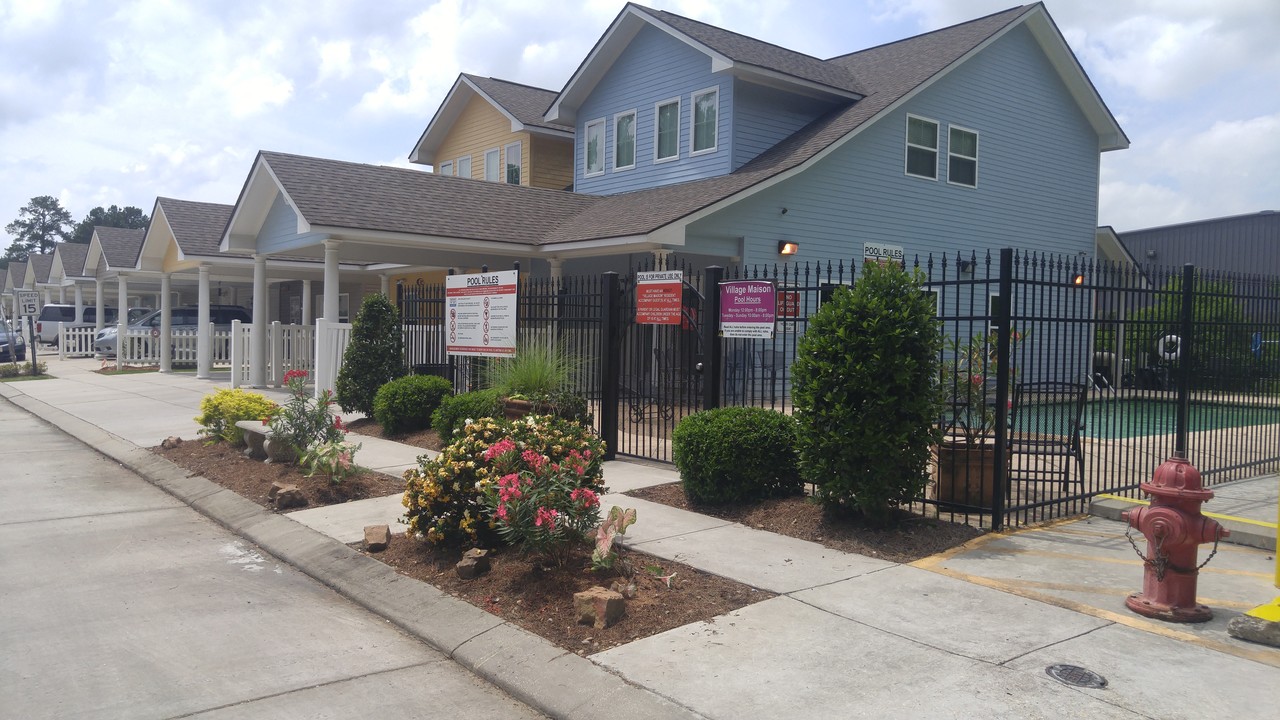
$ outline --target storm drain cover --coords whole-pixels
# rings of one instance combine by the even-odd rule
[[[1055,664],[1047,667],[1045,671],[1048,675],[1065,684],[1077,687],[1097,689],[1106,688],[1107,680],[1099,674],[1082,667],[1065,664]]]

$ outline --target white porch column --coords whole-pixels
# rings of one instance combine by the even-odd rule
[[[96,307],[95,322],[95,334],[104,329],[105,323],[104,318],[105,312],[104,289],[102,280],[99,278],[95,278],[95,303]]]
[[[653,250],[652,253],[655,259],[655,270],[668,270],[668,260],[672,250],[664,249]]]
[[[338,242],[333,240],[324,240],[325,249],[324,256],[324,279],[323,318],[332,323],[337,323],[339,319],[339,305],[338,301],[339,289]]]
[[[201,264],[198,269],[198,301],[197,344],[197,378],[206,379],[210,377],[212,364],[212,344],[210,334],[210,271],[208,266]]]
[[[313,325],[312,310],[312,285],[311,280],[302,280],[302,297],[301,310],[302,314],[301,323],[304,327]]]
[[[65,288],[59,286],[59,304],[66,304],[65,293]]]
[[[563,260],[557,257],[549,258],[550,272],[550,277],[555,280],[560,280],[562,277],[562,270]]]
[[[123,367],[126,352],[128,337],[128,294],[127,279],[124,274],[118,274],[118,301],[116,369]]]
[[[43,289],[43,304],[51,304],[51,295],[49,290],[47,287]]]
[[[160,373],[170,373],[172,369],[172,324],[171,279],[170,274],[164,273],[161,278],[161,323],[159,343]]]
[[[257,388],[266,387],[267,339],[267,310],[269,301],[267,293],[266,255],[254,254],[252,311],[253,321],[250,336],[250,365],[249,386]]]
[[[389,294],[389,275],[385,274],[380,274],[380,288],[379,292],[384,296],[390,297]]]
[[[84,299],[81,285],[77,282],[74,286],[74,292],[76,315],[77,321],[83,319]]]

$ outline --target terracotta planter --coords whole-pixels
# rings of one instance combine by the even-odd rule
[[[990,440],[970,445],[961,440],[944,440],[936,449],[936,459],[934,475],[934,497],[939,502],[983,508],[989,511],[993,507],[995,494],[1007,472],[998,472],[995,457],[995,443]]]

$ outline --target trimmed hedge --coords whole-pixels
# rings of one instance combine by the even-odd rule
[[[212,440],[224,440],[234,445],[244,445],[243,431],[235,425],[242,420],[262,420],[277,410],[277,404],[261,394],[241,389],[230,389],[224,388],[202,398],[200,407],[201,415],[193,419],[202,425],[199,434]]]
[[[344,410],[362,412],[366,417],[374,416],[374,403],[377,391],[386,383],[406,374],[403,357],[402,329],[398,310],[385,295],[375,294],[366,297],[352,325],[351,335],[335,385],[336,400]]]
[[[433,415],[444,399],[452,394],[452,383],[443,377],[422,375],[410,375],[393,380],[381,386],[375,396],[373,406],[375,418],[385,433],[395,435],[430,428]]]
[[[498,389],[487,389],[443,397],[431,418],[431,425],[439,434],[443,443],[450,443],[463,431],[467,419],[476,420],[487,417],[503,418],[503,407]]]
[[[796,443],[796,423],[791,416],[763,408],[731,407],[700,412],[682,419],[673,432],[673,458],[682,478],[684,492],[691,503],[718,504],[756,501],[764,498],[801,494],[803,487],[797,464]]]

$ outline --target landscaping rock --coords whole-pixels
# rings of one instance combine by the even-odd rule
[[[574,594],[574,608],[579,617],[578,624],[589,624],[598,629],[606,628],[616,623],[623,615],[625,607],[625,602],[621,593],[598,586]]]
[[[389,526],[385,525],[374,525],[364,527],[364,540],[366,549],[370,552],[380,552],[384,550],[388,547],[391,535]]]
[[[476,548],[465,552],[462,559],[456,564],[456,571],[460,579],[468,580],[473,579],[487,572],[490,568],[490,561],[487,550]]]
[[[1280,622],[1270,621],[1261,618],[1248,615],[1242,615],[1232,619],[1229,623],[1227,630],[1230,635],[1239,639],[1280,648]]]
[[[275,500],[280,491],[288,487],[295,487],[297,486],[280,481],[274,481],[267,495],[268,500],[273,501]]]
[[[164,449],[173,449],[179,447],[183,441],[180,437],[174,436],[170,436],[162,441],[161,446]]]
[[[274,501],[276,510],[283,510],[291,508],[304,506],[307,504],[307,500],[297,485],[291,484],[276,483],[272,485],[275,492]],[[276,489],[275,485],[281,485],[280,489]]]

